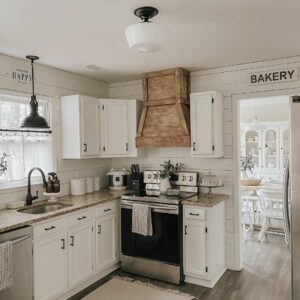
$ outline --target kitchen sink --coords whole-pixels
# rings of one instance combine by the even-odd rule
[[[72,206],[71,204],[53,203],[47,203],[43,204],[34,206],[26,207],[18,210],[18,212],[26,213],[31,214],[42,214],[58,210]]]

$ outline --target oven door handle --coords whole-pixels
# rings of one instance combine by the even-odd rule
[[[168,210],[176,210],[179,208],[175,207],[161,206],[159,206],[149,205],[149,208],[153,209]],[[132,206],[133,206],[133,203],[127,202],[125,202],[121,204]]]

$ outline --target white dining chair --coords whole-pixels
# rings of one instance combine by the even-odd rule
[[[261,209],[262,223],[260,232],[258,237],[258,241],[261,242],[265,240],[266,234],[270,234],[285,235],[284,233],[272,230],[269,230],[269,226],[271,225],[271,221],[276,221],[282,224],[283,231],[284,227],[283,196],[283,191],[276,191],[260,189],[257,192],[259,198]]]
[[[246,240],[247,237],[246,233],[252,231],[253,231],[253,225],[252,216],[254,211],[252,195],[252,191],[242,190],[241,191],[240,195],[241,197],[241,205],[242,225],[242,232],[244,240]],[[249,227],[247,228],[246,224],[249,224]]]

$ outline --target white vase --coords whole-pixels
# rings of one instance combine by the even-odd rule
[[[171,188],[171,185],[169,179],[171,177],[166,177],[168,178],[161,179],[160,184],[160,193],[162,194],[166,194],[169,188]]]

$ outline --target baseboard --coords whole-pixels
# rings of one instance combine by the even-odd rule
[[[79,285],[56,298],[55,300],[65,300],[69,298],[78,293],[97,281],[101,279],[112,272],[120,268],[120,261],[109,268],[99,273],[98,273],[92,277],[91,277],[86,281],[80,284]]]
[[[202,278],[186,275],[185,276],[185,282],[186,282],[202,286],[210,288],[213,288],[218,281],[224,273],[225,273],[226,269],[223,269],[219,274],[212,279],[208,279]]]

